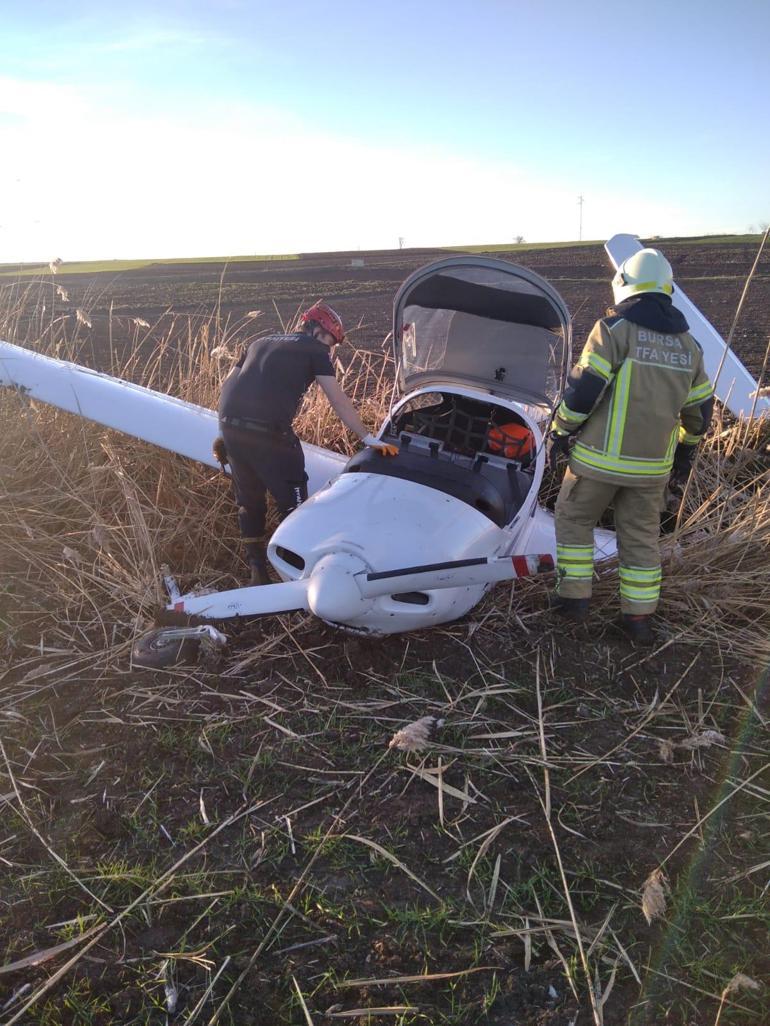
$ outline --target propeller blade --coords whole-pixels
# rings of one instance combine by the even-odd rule
[[[364,597],[373,598],[380,595],[413,591],[472,586],[516,579],[554,570],[554,562],[550,553],[518,556],[484,557],[397,569],[382,572],[362,573],[355,576]]]
[[[272,614],[296,610],[305,610],[309,609],[307,595],[309,580],[300,580],[287,582],[235,589],[203,595],[190,594],[181,596],[169,604],[168,609],[187,614],[213,619]]]
[[[480,585],[515,579],[553,570],[553,558],[549,555],[533,555],[477,558],[375,572],[355,571],[361,564],[357,559],[352,567],[338,556],[330,555],[320,562],[309,577],[296,581],[242,588],[202,595],[192,594],[176,597],[166,608],[177,612],[213,620],[242,616],[268,615],[295,610],[312,610],[323,618],[343,623],[352,615],[359,615],[367,599],[394,593]]]

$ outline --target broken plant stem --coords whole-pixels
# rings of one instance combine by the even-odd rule
[[[548,765],[540,680],[540,655],[538,651],[536,666],[536,689],[541,752],[543,762],[544,798],[538,795],[556,856],[564,894],[574,930],[581,962],[589,994],[595,1026],[603,1026],[603,1007],[598,1003],[593,981],[563,864],[559,845],[552,824],[550,796],[550,773]]]

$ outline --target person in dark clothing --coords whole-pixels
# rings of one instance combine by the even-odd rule
[[[273,496],[282,519],[307,498],[307,479],[302,448],[292,428],[292,423],[304,394],[313,381],[317,381],[343,423],[366,444],[377,448],[385,455],[396,455],[396,447],[381,442],[367,432],[350,400],[336,381],[330,355],[334,346],[344,339],[342,320],[328,304],[321,301],[303,313],[300,332],[266,336],[251,343],[230,373],[223,385],[219,404],[219,424],[227,461],[230,466],[238,510],[239,527],[245,543],[250,570],[250,584],[269,584],[264,538],[267,491]],[[220,461],[224,453],[215,446],[215,454]]]

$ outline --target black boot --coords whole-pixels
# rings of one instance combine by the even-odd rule
[[[271,583],[266,561],[261,562],[250,562],[250,571],[249,586],[259,586]]]
[[[634,614],[622,614],[620,623],[620,627],[633,644],[643,646],[650,646],[654,645],[656,640],[651,626],[652,616],[648,614],[632,615]]]
[[[266,552],[264,544],[256,542],[250,542],[247,546],[247,555],[250,571],[249,586],[259,586],[272,583],[270,578]]]
[[[556,594],[551,597],[550,604],[552,610],[557,615],[567,620],[575,622],[581,622],[587,619],[590,605],[590,598],[575,598],[563,597]]]

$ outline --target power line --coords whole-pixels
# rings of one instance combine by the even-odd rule
[[[579,214],[579,241],[582,241],[583,215],[583,208],[584,198],[582,194],[578,196]]]

